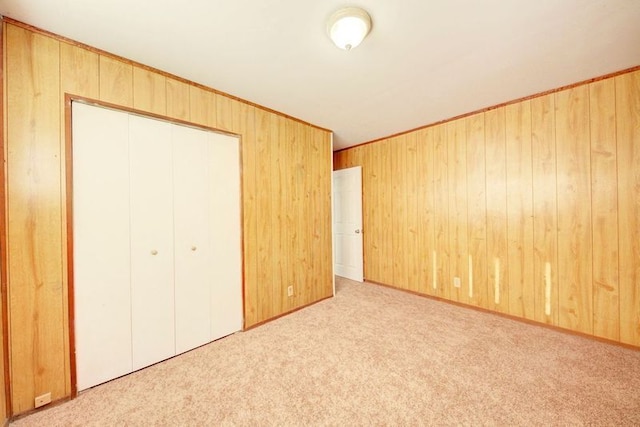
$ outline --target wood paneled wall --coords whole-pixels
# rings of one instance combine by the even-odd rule
[[[34,408],[34,397],[50,391],[54,400],[70,396],[70,374],[66,221],[65,130],[64,93],[91,98],[239,134],[242,139],[242,166],[245,328],[332,295],[331,218],[331,136],[329,132],[190,83],[32,29],[15,22],[3,24],[4,37],[5,119],[7,217],[5,223],[8,247],[7,257],[10,370],[13,414],[17,414]],[[287,297],[288,285],[294,285],[294,297]]]
[[[635,346],[640,344],[640,72],[638,70],[496,108],[394,137],[334,153],[334,169],[363,166],[363,203],[365,279],[377,282]],[[453,287],[454,277],[461,278],[461,288]]]

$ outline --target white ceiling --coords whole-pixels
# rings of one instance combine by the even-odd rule
[[[379,138],[486,107],[630,67],[640,65],[640,0],[355,0],[243,0],[0,0],[0,14],[243,98],[334,131],[334,149],[338,149]],[[326,20],[336,9],[348,5],[362,6],[371,14],[374,29],[360,46],[349,52],[334,47],[326,35]]]

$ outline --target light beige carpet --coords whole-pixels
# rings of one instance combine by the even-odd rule
[[[244,333],[240,333],[85,392],[76,399],[17,420],[12,426],[210,425],[337,425],[586,425],[623,426],[640,425],[640,356],[639,352],[439,302],[371,284],[360,284],[339,278],[336,297]]]

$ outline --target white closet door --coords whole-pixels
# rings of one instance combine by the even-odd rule
[[[212,320],[211,318],[212,341],[242,329],[242,294],[241,250],[240,171],[239,142],[237,137],[211,133],[209,137],[209,157],[211,161],[211,188],[210,207],[212,222],[213,255],[215,263],[211,303]]]
[[[130,115],[129,142],[130,146],[131,230],[131,280],[132,302],[133,369],[138,369],[175,355],[174,300],[173,197],[171,125],[165,122]]]
[[[73,186],[74,274],[76,370],[78,390],[82,390],[131,372],[132,368],[131,347],[129,220],[128,116],[124,113],[74,102],[72,128]]]
[[[211,309],[210,304],[214,265],[211,244],[211,226],[209,206],[210,189],[209,162],[209,145],[208,132],[202,130],[181,126],[173,126],[174,162],[174,196],[175,268],[176,352],[180,353],[210,342]]]

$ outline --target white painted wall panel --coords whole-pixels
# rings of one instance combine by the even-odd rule
[[[175,267],[176,352],[180,353],[210,342],[211,310],[210,302],[213,277],[214,262],[211,243],[211,216],[208,200],[211,186],[208,133],[202,130],[181,126],[173,126],[174,161]]]
[[[131,227],[131,265],[133,364],[134,370],[146,366],[175,355],[173,208],[173,173],[171,127],[169,123],[130,115],[129,144],[130,155]]]
[[[85,389],[130,372],[132,368],[131,345],[131,313],[129,231],[128,114],[77,103],[73,103],[73,201],[75,326],[77,378],[78,391]]]
[[[212,341],[242,329],[243,316],[242,295],[241,224],[241,203],[239,143],[238,138],[225,135],[210,133],[209,138],[209,148],[211,163],[211,187],[210,207],[212,222],[212,234],[215,264],[211,303],[211,321]]]

